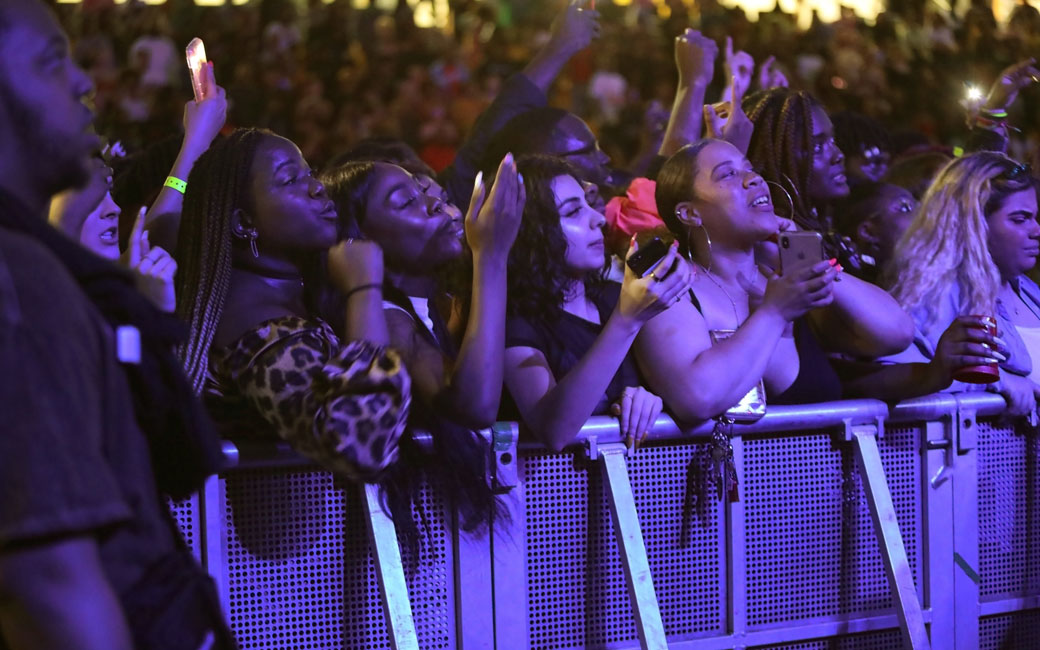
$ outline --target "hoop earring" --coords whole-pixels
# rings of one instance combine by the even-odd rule
[[[249,237],[249,244],[252,255],[255,258],[259,258],[259,253],[257,243],[257,235],[256,231],[251,231]]]
[[[774,181],[768,181],[765,182],[770,186],[774,186],[781,191],[787,200],[790,208],[789,213],[785,218],[793,220],[795,211],[792,196],[782,184]]]
[[[706,242],[707,247],[708,263],[704,271],[710,274],[712,266],[712,246],[710,236],[706,228],[702,223],[699,227],[703,231]],[[691,258],[692,256],[692,247],[691,249]]]

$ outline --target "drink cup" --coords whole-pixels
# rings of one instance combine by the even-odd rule
[[[999,365],[995,362],[990,364],[963,367],[959,369],[954,373],[953,378],[958,381],[967,383],[984,384],[992,383],[998,381],[999,377]],[[986,324],[984,329],[993,336],[997,336],[997,328],[996,321],[993,317],[972,315],[972,317],[982,319]]]

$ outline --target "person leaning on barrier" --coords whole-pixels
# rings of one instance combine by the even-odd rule
[[[528,196],[518,237],[509,256],[508,319],[506,329],[505,382],[525,426],[548,448],[558,451],[569,444],[590,416],[613,413],[619,417],[621,433],[629,446],[644,439],[662,409],[661,399],[641,386],[642,381],[629,350],[638,332],[652,319],[669,308],[689,287],[691,270],[672,248],[648,276],[640,278],[627,268],[622,285],[602,280],[606,259],[603,230],[605,217],[589,206],[575,170],[559,158],[531,155],[518,161]],[[629,249],[629,256],[637,250],[634,242]]]
[[[775,215],[767,185],[735,146],[720,140],[702,140],[681,149],[662,166],[656,190],[657,207],[679,245],[682,254],[689,257],[697,270],[691,293],[671,309],[646,325],[635,343],[636,356],[650,388],[661,395],[670,411],[681,421],[694,422],[721,415],[764,378],[770,404],[824,401],[841,397],[839,383],[814,335],[812,319],[833,302],[840,270],[834,262],[824,261],[789,270],[780,277],[756,265],[755,247],[789,224]],[[729,330],[733,335],[713,344],[713,333]]]
[[[479,529],[495,509],[495,501],[485,480],[490,451],[484,438],[472,432],[493,426],[501,397],[505,317],[506,258],[517,234],[525,198],[511,156],[502,160],[489,190],[478,179],[466,214],[430,191],[429,180],[386,162],[350,162],[324,172],[321,176],[341,215],[341,232],[370,239],[383,249],[388,270],[383,302],[391,340],[413,379],[412,428],[432,432],[436,459],[416,465],[438,475],[459,506],[465,529]],[[463,321],[463,310],[446,288],[442,278],[447,268],[470,260],[473,274],[467,292],[473,298]],[[341,311],[341,299],[326,301],[322,309],[333,322]]]
[[[849,383],[854,394],[896,400],[944,390],[976,390],[986,386],[954,382],[954,375],[960,368],[999,363],[999,380],[987,386],[1005,396],[1014,415],[1035,410],[1040,376],[1040,289],[1023,274],[1035,265],[1040,249],[1040,227],[1037,223],[1037,182],[1028,168],[999,153],[981,152],[953,160],[940,171],[904,236],[900,239],[885,274],[892,293],[917,323],[914,345],[902,354],[884,358],[885,367],[873,369]],[[983,317],[996,318],[997,337],[986,331]]]
[[[0,414],[0,649],[192,650],[234,648],[211,581],[178,538],[161,493],[180,499],[190,495],[219,466],[219,445],[172,351],[182,329],[135,290],[131,275],[46,223],[47,205],[53,194],[88,182],[90,156],[101,144],[91,130],[92,114],[82,101],[91,91],[90,81],[70,58],[68,40],[44,4],[35,0],[5,0],[0,6]]]
[[[210,409],[226,435],[271,434],[285,438],[299,453],[348,478],[376,481],[396,460],[410,405],[410,378],[397,353],[391,349],[382,308],[382,252],[372,242],[336,242],[338,213],[294,143],[265,130],[241,129],[220,140],[197,160],[188,179],[178,239],[178,314],[191,325],[191,338],[181,352],[195,389],[204,394]],[[328,278],[345,297],[345,324],[336,332],[309,307],[307,288],[327,285],[317,274],[327,250]]]

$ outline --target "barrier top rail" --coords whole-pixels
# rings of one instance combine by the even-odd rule
[[[960,410],[972,410],[979,416],[998,415],[1006,411],[1006,402],[1000,395],[982,392],[964,393],[939,393],[890,405],[878,400],[861,399],[800,405],[770,407],[763,418],[752,424],[734,424],[732,433],[744,437],[751,437],[796,431],[817,430],[859,424],[917,422],[956,416]],[[309,465],[314,463],[299,454],[283,441],[238,439],[222,441],[228,469],[253,469]],[[658,418],[650,432],[648,442],[687,441],[709,438],[715,423],[709,420],[692,427],[682,428],[669,416],[663,415]],[[599,444],[623,442],[617,419],[598,415],[589,419],[569,447],[582,446],[593,439]],[[538,441],[520,439],[520,425],[515,422],[499,422],[490,430],[481,432],[496,442],[509,445],[516,439],[520,450],[544,450]],[[416,438],[420,445],[428,446],[433,443],[429,433],[418,433]]]

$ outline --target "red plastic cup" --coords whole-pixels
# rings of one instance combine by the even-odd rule
[[[958,369],[953,375],[954,379],[961,382],[979,384],[988,384],[998,381],[999,377],[999,367],[997,363],[983,365],[969,366]],[[993,317],[987,316],[972,315],[973,318],[978,318],[986,322],[986,326],[979,329],[985,329],[991,336],[997,336],[997,330],[996,321]]]

